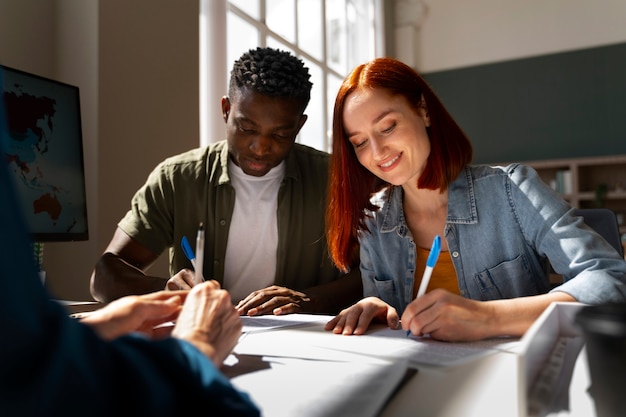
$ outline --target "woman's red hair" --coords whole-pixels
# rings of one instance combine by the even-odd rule
[[[471,160],[473,155],[472,145],[465,134],[453,119],[426,81],[414,70],[402,62],[389,58],[379,58],[364,64],[357,66],[344,80],[338,91],[334,107],[333,124],[333,140],[328,188],[329,192],[326,220],[327,237],[330,254],[337,267],[345,271],[356,265],[358,258],[358,233],[367,230],[365,223],[366,210],[374,210],[378,209],[369,201],[372,195],[388,185],[362,166],[358,160],[352,145],[349,141],[344,128],[343,115],[345,101],[352,92],[364,89],[383,89],[395,95],[402,95],[417,108],[423,96],[429,114],[430,126],[427,130],[430,139],[431,149],[426,166],[416,185],[420,188],[445,190]]]

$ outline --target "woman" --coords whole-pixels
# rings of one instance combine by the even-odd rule
[[[334,107],[333,144],[329,190],[329,204],[326,215],[328,243],[333,260],[343,270],[355,267],[356,251],[360,249],[360,262],[365,298],[343,311],[326,325],[326,329],[340,334],[363,334],[373,320],[386,322],[390,328],[398,328],[400,316],[402,328],[417,335],[427,334],[440,340],[469,341],[504,335],[521,336],[550,303],[577,301],[587,303],[622,302],[626,300],[626,263],[608,243],[571,214],[571,207],[542,182],[534,170],[516,163],[505,167],[471,166],[472,144],[428,85],[414,70],[397,60],[380,58],[357,67],[347,76],[339,90]],[[435,235],[441,235],[441,253],[425,295],[414,300],[431,244]],[[550,291],[549,264],[564,277],[564,283]]]

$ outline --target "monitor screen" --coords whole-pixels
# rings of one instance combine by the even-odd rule
[[[88,230],[80,104],[78,87],[0,65],[3,80],[2,97],[5,103],[6,119],[8,127],[4,157],[15,180],[23,209],[34,240],[40,242],[88,240]]]

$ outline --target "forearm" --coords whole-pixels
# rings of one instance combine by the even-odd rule
[[[147,275],[141,270],[129,264],[114,254],[106,253],[97,261],[91,279],[91,284],[90,288],[92,296],[98,301],[108,303],[123,296],[149,293],[164,289],[168,278],[155,277]]]
[[[484,303],[493,311],[490,312],[491,322],[486,327],[488,333],[485,337],[490,337],[506,335],[521,337],[549,305],[553,302],[569,302],[576,301],[573,297],[566,293],[562,292],[555,292],[546,294],[511,299],[488,301]]]
[[[343,309],[355,303],[363,297],[363,290],[360,272],[358,267],[338,279],[329,283],[310,288],[304,291],[311,300],[304,305],[303,312],[323,314],[337,314]]]

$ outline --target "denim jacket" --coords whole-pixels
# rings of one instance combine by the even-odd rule
[[[448,188],[448,211],[444,234],[456,272],[460,292],[463,297],[478,300],[492,300],[535,295],[550,291],[549,264],[564,278],[564,283],[552,290],[566,292],[582,303],[626,302],[626,262],[611,245],[583,223],[582,218],[572,215],[572,208],[557,194],[544,183],[532,168],[519,164],[512,164],[505,167],[494,167],[483,165],[466,167]],[[377,296],[398,310],[400,315],[412,300],[416,254],[416,249],[403,212],[403,189],[397,186],[390,186],[373,197],[372,201],[381,209],[369,213],[366,222],[369,232],[360,232],[360,257],[364,296]]]

